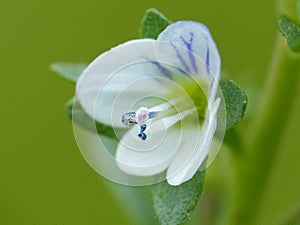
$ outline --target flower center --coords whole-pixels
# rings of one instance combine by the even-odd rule
[[[193,110],[189,109],[181,112],[177,112],[174,108],[174,106],[178,103],[183,101],[183,99],[179,98],[170,101],[153,107],[149,109],[145,107],[143,107],[139,108],[136,112],[131,111],[126,113],[122,115],[121,120],[122,123],[127,126],[131,127],[138,124],[140,126],[140,130],[137,136],[142,140],[144,141],[148,138],[145,132],[147,127],[146,123],[150,120],[156,118],[160,117],[166,129],[171,126],[172,126],[185,117],[190,114]],[[155,132],[159,132],[162,130],[158,129],[155,129]]]
[[[145,107],[142,107],[138,109],[136,113],[136,121],[137,123],[142,125],[146,123],[149,118],[149,109]]]
[[[157,117],[158,113],[156,112],[150,112],[148,108],[144,107],[142,107],[138,109],[137,112],[128,112],[122,115],[121,121],[124,125],[128,126],[132,126],[136,124],[139,124],[140,126],[140,132],[138,135],[139,138],[144,141],[145,140],[147,139],[147,135],[144,133],[147,127],[146,122],[150,119]]]

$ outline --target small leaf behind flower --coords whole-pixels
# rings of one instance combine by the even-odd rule
[[[50,66],[51,70],[57,74],[58,75],[75,84],[78,78],[86,67],[87,67],[88,64],[84,63],[80,63],[62,62],[58,62],[54,63]]]
[[[248,103],[246,94],[245,93],[241,88],[240,86],[236,84],[233,80],[229,79],[221,79],[219,83],[225,100],[226,108],[226,114],[227,118],[226,123],[226,129],[229,129],[236,125],[243,117]]]
[[[162,225],[175,225],[182,224],[188,220],[196,206],[202,192],[205,178],[205,171],[198,171],[192,179],[183,184],[179,186],[173,186],[169,185],[166,181],[160,183],[152,186],[153,199],[154,203],[154,208],[157,215]]]
[[[157,10],[152,8],[147,10],[143,19],[142,22],[140,30],[140,37],[143,38],[149,38],[156,39],[161,32],[172,22],[168,19],[161,13]]]
[[[287,43],[290,50],[296,52],[300,52],[300,24],[297,23],[292,20],[286,16],[284,15],[280,15],[278,21],[278,25],[280,33],[287,39]]]

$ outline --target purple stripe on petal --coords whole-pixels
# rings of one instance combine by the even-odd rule
[[[160,72],[168,78],[172,80],[173,80],[172,77],[172,73],[166,68],[159,63],[160,62],[154,61],[150,61],[151,63],[157,67]]]
[[[176,52],[176,54],[181,63],[186,71],[189,73],[190,73],[189,67],[187,65],[183,58],[180,54],[176,46],[171,42],[170,43],[172,47],[173,47]]]
[[[195,59],[193,53],[192,46],[194,38],[194,33],[192,32],[190,32],[190,39],[188,43],[181,35],[180,37],[183,42],[186,46],[189,51],[188,52],[190,60],[192,64],[193,68],[196,73],[198,72],[198,70]]]
[[[210,74],[210,51],[208,46],[207,45],[206,59],[206,66],[207,74]]]
[[[176,68],[176,70],[178,70],[180,74],[182,74],[188,76],[190,75],[181,69],[180,68]]]

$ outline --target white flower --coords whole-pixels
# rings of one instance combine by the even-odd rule
[[[159,36],[157,40],[147,39],[132,40],[120,45],[101,55],[84,71],[77,83],[76,95],[85,111],[98,122],[116,128],[126,128],[127,132],[123,134],[116,131],[116,135],[120,140],[116,150],[115,161],[120,169],[126,173],[137,176],[152,176],[166,172],[165,176],[169,184],[178,185],[190,179],[204,162],[208,155],[217,126],[217,113],[221,99],[216,97],[220,72],[220,59],[218,51],[208,29],[202,24],[190,21],[179,21],[168,26]],[[90,147],[81,145],[80,148],[88,148]]]

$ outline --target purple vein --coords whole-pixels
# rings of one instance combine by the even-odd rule
[[[176,46],[171,42],[170,43],[174,49],[178,58],[186,71],[186,72],[190,73],[190,72],[189,68],[181,55],[178,50]]]
[[[206,67],[207,73],[209,76],[210,72],[210,53],[209,46],[207,45],[206,60]]]
[[[157,61],[152,61],[154,60],[150,61],[151,63],[157,67],[160,72],[168,78],[172,80],[173,80],[172,77],[172,73],[169,71],[171,70],[169,70],[163,66]]]
[[[190,37],[189,42],[187,41],[181,36],[180,37],[183,42],[186,46],[189,51],[188,52],[190,60],[192,64],[193,68],[197,74],[198,70],[195,59],[193,53],[192,46],[194,38],[194,33],[192,32],[188,33],[190,34]]]

